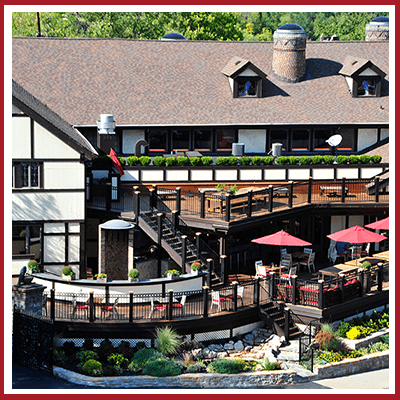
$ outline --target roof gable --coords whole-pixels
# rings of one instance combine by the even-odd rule
[[[370,70],[374,73],[378,75],[382,78],[386,76],[386,73],[384,72],[378,67],[368,59],[354,57],[348,55],[344,61],[342,69],[339,72],[339,74],[346,76],[352,77],[365,74],[365,71]]]
[[[234,56],[225,66],[221,71],[225,75],[233,79],[247,71],[249,69],[253,71],[254,73],[264,79],[267,75],[257,67],[249,60],[247,60]]]

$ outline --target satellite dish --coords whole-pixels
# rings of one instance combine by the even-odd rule
[[[341,142],[343,138],[342,137],[340,134],[335,134],[325,141],[329,144],[330,147],[337,147]]]

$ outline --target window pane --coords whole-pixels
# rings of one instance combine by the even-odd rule
[[[314,150],[320,151],[321,150],[330,150],[330,147],[326,141],[331,135],[332,137],[332,131],[329,129],[317,129],[319,130],[314,130]]]
[[[234,143],[235,139],[235,130],[233,129],[218,129],[216,130],[217,150],[222,151],[226,150],[227,151],[232,149],[232,143]]]
[[[167,131],[163,130],[149,130],[148,136],[149,150],[150,151],[166,151],[167,135]]]
[[[33,163],[30,165],[31,181],[31,187],[38,187],[39,185],[39,163]]]
[[[175,150],[181,151],[185,151],[189,150],[189,137],[190,131],[188,130],[173,130],[172,133],[172,149]]]
[[[352,128],[341,128],[339,132],[338,132],[342,137],[342,142],[338,145],[338,150],[354,150],[354,140],[355,130]]]
[[[375,96],[375,84],[376,84],[375,80],[369,79],[360,79],[358,82],[358,96]]]
[[[21,163],[20,169],[21,187],[28,187],[29,185],[29,164],[27,163]]]
[[[238,83],[238,95],[239,97],[248,96],[255,96],[256,94],[257,80],[254,78],[245,77],[247,78],[239,78],[237,79]]]
[[[293,130],[292,133],[292,150],[308,150],[309,148],[309,132],[310,131],[302,129],[304,130]]]
[[[12,229],[12,254],[26,254],[25,242],[26,240],[26,227],[24,226],[13,226]]]
[[[194,150],[202,151],[207,151],[211,150],[211,136],[212,138],[211,130],[194,130]]]
[[[272,150],[272,144],[277,143],[281,143],[282,145],[282,150],[287,150],[288,138],[287,140],[288,136],[287,130],[279,129],[272,129],[270,133],[270,144],[271,142],[270,150]]]

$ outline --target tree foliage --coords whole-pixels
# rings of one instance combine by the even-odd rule
[[[379,15],[389,16],[388,12],[253,12],[243,13],[229,12],[39,12],[13,12],[12,17],[12,36],[37,36],[37,13],[40,17],[41,36],[77,38],[81,37],[96,38],[161,39],[166,33],[173,32],[180,33],[190,40],[272,41],[274,30],[287,23],[295,23],[303,27],[307,34],[309,40],[319,40],[321,35],[330,36],[335,34],[342,40],[365,40],[365,25]]]

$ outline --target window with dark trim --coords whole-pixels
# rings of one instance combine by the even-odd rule
[[[282,150],[287,150],[288,146],[288,131],[285,129],[271,129],[270,134],[270,150],[272,150],[272,144],[277,143],[281,143],[282,145]]]
[[[359,76],[357,80],[357,97],[369,96],[373,96],[375,97],[377,95],[376,90],[377,83],[380,78],[364,77]]]
[[[35,260],[39,261],[41,253],[41,226],[35,225],[12,225],[12,255],[25,254],[29,254],[33,255]]]
[[[260,97],[260,91],[259,87],[261,80],[259,77],[247,77],[243,76],[245,77],[237,77],[235,80],[237,88],[236,91],[236,97]]]
[[[310,146],[310,134],[309,130],[305,129],[296,129],[292,130],[292,150],[295,151],[305,151],[309,150]]]
[[[190,148],[190,130],[187,130],[182,129],[178,130],[174,130],[171,132],[172,146],[172,150],[177,151],[188,151]]]
[[[330,129],[315,129],[314,132],[314,150],[317,151],[326,151],[330,150],[330,147],[326,141],[331,135],[332,137],[332,130]]]
[[[149,149],[148,147],[149,152],[163,152],[167,151],[167,130],[153,129],[149,129],[148,132],[148,139]]]
[[[193,132],[194,150],[201,151],[209,151],[211,150],[212,142],[212,130],[208,129],[195,129]]]
[[[41,188],[43,180],[42,178],[43,164],[40,162],[13,162],[12,173],[12,183],[14,188]]]
[[[341,128],[337,133],[341,135],[342,136],[342,140],[338,147],[338,150],[346,150],[353,151],[355,150],[354,146],[355,140],[355,129],[353,128]]]
[[[216,142],[216,147],[217,151],[228,151],[232,150],[232,145],[235,141],[236,137],[235,129],[230,129],[226,128],[224,129],[217,129],[215,130]]]

